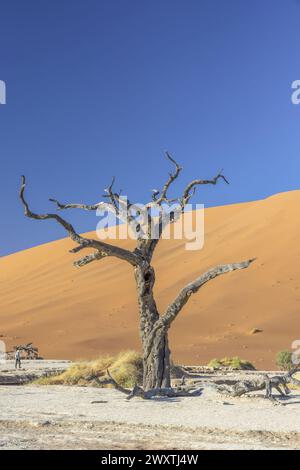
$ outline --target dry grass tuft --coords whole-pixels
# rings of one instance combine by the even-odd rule
[[[136,383],[141,384],[142,380],[142,359],[140,354],[134,351],[124,351],[115,356],[104,356],[92,361],[84,361],[73,364],[65,371],[58,375],[41,378],[34,382],[41,385],[62,385],[97,386],[98,384],[90,377],[95,375],[101,379],[107,375],[106,373],[107,368],[117,382],[124,387],[133,387]]]
[[[208,367],[212,367],[214,369],[219,369],[226,368],[236,370],[255,370],[255,367],[248,361],[241,359],[238,357],[234,357],[230,358],[226,357],[225,358],[219,359],[214,359],[209,362]]]
[[[295,384],[288,384],[288,387],[293,390],[300,390],[300,386],[299,386]],[[298,374],[297,372],[294,376],[294,378],[300,381],[300,371]]]

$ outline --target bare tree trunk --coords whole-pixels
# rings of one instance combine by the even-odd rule
[[[144,357],[143,362],[144,369],[143,374],[143,386],[144,390],[150,390],[156,388],[167,388],[171,386],[170,371],[170,351],[168,345],[168,338],[167,334],[162,335],[164,336],[156,335],[153,342],[153,346],[149,354]]]
[[[143,386],[144,390],[148,390],[156,388],[166,388],[171,386],[170,373],[170,352],[168,344],[168,339],[167,332],[160,329],[153,335],[154,331],[154,326],[159,319],[159,315],[153,293],[153,289],[155,281],[155,272],[151,265],[147,263],[142,267],[138,266],[135,270],[135,275],[137,287],[140,318],[140,333],[143,351]]]

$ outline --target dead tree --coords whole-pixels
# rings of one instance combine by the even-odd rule
[[[300,381],[293,376],[300,370],[299,366],[297,366],[283,375],[270,376],[266,374],[251,378],[247,380],[241,380],[232,385],[214,385],[218,392],[227,394],[233,397],[239,397],[248,393],[258,391],[265,391],[265,398],[274,401],[273,388],[278,392],[281,397],[285,397],[292,392],[288,386],[290,384],[300,387]]]
[[[25,177],[22,176],[20,196],[27,217],[39,220],[53,219],[67,231],[70,237],[76,244],[70,253],[77,253],[87,249],[93,250],[73,263],[76,267],[80,267],[112,256],[128,263],[133,268],[136,283],[140,321],[140,335],[142,344],[143,360],[143,389],[147,391],[153,389],[170,388],[170,353],[168,341],[168,331],[172,323],[192,295],[208,282],[221,275],[235,270],[247,268],[251,263],[253,259],[235,263],[216,266],[206,272],[183,288],[169,305],[165,312],[159,313],[153,291],[155,280],[155,271],[152,265],[153,254],[159,242],[163,231],[168,225],[173,223],[184,210],[199,185],[216,185],[219,180],[229,183],[221,171],[213,178],[208,180],[196,179],[190,182],[183,191],[181,197],[171,200],[168,196],[169,188],[178,177],[182,169],[170,155],[166,153],[167,158],[174,166],[174,171],[169,176],[161,191],[152,190],[152,200],[145,205],[145,211],[148,224],[145,229],[136,221],[140,214],[135,205],[121,197],[119,192],[113,190],[114,177],[104,196],[108,202],[103,201],[90,205],[79,203],[63,204],[55,199],[49,199],[56,204],[58,210],[77,209],[92,211],[103,208],[111,211],[122,221],[128,224],[136,234],[136,248],[131,251],[97,239],[88,238],[77,233],[72,225],[56,213],[39,214],[32,212],[25,197]],[[166,211],[166,206],[171,203],[177,203],[177,210],[171,213]],[[153,217],[153,207],[160,207],[159,217]]]
[[[14,359],[16,350],[20,350],[19,351],[24,353],[24,355],[23,359],[33,360],[40,359],[41,359],[38,352],[38,348],[34,347],[32,343],[26,343],[28,344],[21,345],[17,345],[13,347],[13,351],[8,351],[7,354],[7,358],[9,358]]]
[[[32,343],[27,343],[27,344],[16,346],[14,346],[14,350],[18,350],[17,349],[24,352],[25,354],[25,358],[28,359],[37,359],[39,358],[38,349],[37,347],[34,347]]]

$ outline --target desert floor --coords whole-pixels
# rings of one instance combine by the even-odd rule
[[[248,398],[230,399],[215,395],[207,389],[202,396],[190,398],[142,400],[137,398],[129,402],[116,390],[83,387],[50,386],[0,386],[0,449],[200,449],[300,449],[300,395],[294,395],[285,406],[276,406],[262,398]]]
[[[20,385],[0,385],[0,449],[173,449],[300,449],[300,392],[294,390],[291,397],[276,404],[264,399],[262,394],[239,398],[231,398],[218,394],[206,383],[202,396],[186,398],[158,398],[147,401],[137,398],[127,401],[124,395],[112,389],[104,389],[92,387]],[[12,361],[2,366],[1,379],[5,378],[7,374],[26,374],[29,369],[14,373]],[[38,361],[32,361],[32,368],[42,368]],[[52,364],[48,360],[47,367],[59,367],[58,361]],[[62,362],[61,367],[67,367]]]

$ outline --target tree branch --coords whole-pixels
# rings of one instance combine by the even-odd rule
[[[145,238],[145,235],[141,225],[137,223],[135,218],[132,214],[133,209],[138,212],[140,208],[131,203],[127,198],[122,199],[121,194],[120,196],[121,190],[119,193],[113,192],[113,186],[115,181],[115,177],[113,177],[111,184],[103,191],[107,192],[101,197],[109,198],[111,202],[99,202],[95,204],[90,205],[78,203],[72,203],[64,204],[58,201],[57,199],[51,198],[48,200],[56,204],[59,210],[72,209],[81,209],[91,211],[95,211],[99,209],[107,210],[113,213],[120,220],[128,224],[131,228],[138,239],[141,238]],[[136,227],[139,230],[135,231]]]
[[[197,397],[201,395],[203,387],[197,389],[191,388],[186,387],[186,388],[179,387],[178,389],[170,387],[171,388],[156,388],[148,390],[144,390],[141,386],[135,385],[135,386],[129,395],[127,395],[127,401],[135,397],[139,397],[145,399],[151,399],[155,397],[166,397],[170,398],[181,397]]]
[[[70,252],[75,252],[88,247],[98,250],[98,254],[96,253],[85,257],[85,261],[83,261],[84,258],[78,261],[77,266],[81,266],[97,259],[101,259],[105,256],[113,256],[126,261],[130,263],[131,265],[136,266],[142,263],[143,261],[139,255],[128,250],[123,249],[119,247],[96,240],[83,237],[76,232],[72,225],[60,216],[52,213],[40,214],[33,213],[30,209],[24,195],[26,183],[25,176],[22,176],[21,185],[19,196],[24,206],[24,212],[27,217],[39,220],[54,219],[67,231],[70,237],[75,242],[80,246],[75,248]]]
[[[293,377],[294,374],[299,371],[299,365],[292,370],[283,375],[270,376],[266,374],[255,377],[250,377],[246,380],[239,380],[235,383],[231,385],[223,384],[213,384],[213,385],[219,393],[223,393],[235,397],[239,397],[247,393],[257,391],[265,390],[265,398],[269,399],[273,402],[281,404],[274,396],[272,392],[273,388],[278,391],[281,397],[287,398],[291,391],[288,386],[289,384],[300,385],[300,381]]]
[[[217,266],[209,270],[199,277],[194,281],[186,285],[180,292],[174,301],[170,304],[165,313],[158,321],[162,324],[160,326],[169,327],[183,307],[187,302],[192,294],[196,293],[201,287],[209,281],[221,275],[235,270],[248,268],[249,266],[255,259],[251,259],[240,263],[236,263],[221,265]]]
[[[230,183],[222,173],[222,169],[215,177],[210,180],[205,180],[197,179],[190,182],[186,187],[183,192],[182,199],[181,197],[180,203],[183,208],[189,201],[191,197],[195,194],[195,190],[196,186],[201,185],[205,185],[209,184],[216,185],[219,179],[223,179],[228,185]]]
[[[101,387],[105,386],[106,385],[111,385],[116,389],[121,392],[128,396],[133,392],[129,389],[127,389],[118,384],[115,380],[111,375],[108,369],[107,370],[107,376],[105,377],[100,378],[94,373],[89,375],[84,378],[89,381],[93,380]]]
[[[90,263],[96,260],[98,260],[107,256],[108,256],[107,254],[97,251],[93,253],[85,256],[73,262],[74,266],[79,267],[85,266],[85,265]]]
[[[144,353],[147,358],[150,353],[155,339],[159,334],[162,338],[165,335],[167,330],[180,312],[189,299],[191,295],[197,292],[204,284],[218,276],[234,270],[247,268],[255,259],[254,258],[247,261],[236,263],[216,266],[203,274],[194,281],[186,285],[180,292],[173,302],[169,306],[166,311],[155,323],[150,334],[146,345],[145,346]]]
[[[102,387],[105,385],[112,385],[114,388],[127,396],[126,400],[130,400],[135,397],[139,397],[145,399],[150,399],[157,396],[170,397],[170,398],[179,397],[189,397],[198,396],[202,393],[203,388],[194,389],[193,387],[188,387],[184,388],[180,387],[176,389],[172,388],[158,388],[145,391],[143,388],[136,384],[132,390],[123,387],[113,378],[107,369],[107,377],[100,379],[95,375],[90,375],[86,378],[89,380],[94,380]]]
[[[51,198],[48,200],[56,204],[59,210],[72,209],[81,209],[91,211],[95,211],[101,208],[106,209],[118,215],[119,215],[119,209],[117,204],[117,200],[121,194],[113,193],[113,185],[116,177],[113,177],[112,181],[108,188],[105,189],[106,194],[102,197],[111,199],[111,203],[103,202],[103,201],[93,204],[71,203],[64,204],[58,201],[57,199]]]
[[[151,261],[152,256],[164,230],[169,224],[173,224],[178,218],[178,215],[183,212],[185,207],[196,192],[196,186],[209,184],[216,185],[219,179],[224,180],[228,185],[229,183],[225,176],[222,174],[222,170],[213,178],[209,180],[205,180],[197,179],[190,182],[184,190],[181,198],[175,199],[169,199],[167,196],[167,192],[171,184],[178,176],[182,168],[167,152],[166,155],[169,160],[175,165],[175,173],[170,173],[169,178],[164,187],[159,197],[159,191],[155,190],[152,198],[154,202],[146,205],[150,208],[154,204],[160,205],[161,211],[154,231],[158,233],[158,238],[153,239],[149,238],[145,244],[145,249],[148,253],[148,257]],[[169,203],[178,202],[178,209],[174,213],[174,217],[169,218],[167,213],[163,209],[162,202]]]
[[[115,176],[114,178],[113,176],[112,181],[108,188],[105,189],[105,192],[108,194],[104,195],[104,197],[108,197],[110,199],[113,206],[117,214],[118,212],[118,207],[116,202],[115,195],[113,192],[113,187],[115,180]]]
[[[139,252],[150,261],[161,236],[165,228],[177,220],[179,215],[195,193],[197,185],[210,184],[216,185],[218,179],[222,179],[229,185],[228,181],[221,171],[213,178],[209,180],[204,180],[196,179],[189,183],[184,190],[181,198],[170,199],[167,194],[171,185],[178,177],[182,168],[170,154],[166,151],[166,157],[175,167],[174,171],[169,173],[169,177],[161,191],[157,190],[153,190],[152,201],[146,204],[144,214],[141,208],[130,202],[127,198],[123,200],[119,193],[114,192],[113,187],[115,180],[114,176],[111,183],[105,190],[103,197],[109,198],[111,202],[99,202],[95,204],[90,204],[72,203],[64,204],[55,199],[51,198],[50,201],[55,203],[59,210],[70,209],[81,209],[91,211],[95,211],[102,208],[114,213],[119,219],[128,224],[138,241],[137,254]],[[154,227],[155,238],[151,238],[151,227],[153,222],[153,218],[150,213],[152,206],[160,207],[161,211],[157,221]],[[174,217],[169,217],[168,213],[164,209],[163,204],[169,204],[178,202],[178,208],[174,212]],[[140,214],[145,222],[139,223],[137,219]],[[148,229],[146,233],[143,227],[146,222]],[[133,215],[133,211],[136,211],[136,215]]]
[[[101,205],[105,204],[104,202],[100,202],[96,204],[91,205],[81,204],[82,203],[76,204],[77,203],[71,204],[64,204],[60,203],[57,199],[51,198],[49,198],[49,201],[54,202],[57,206],[57,208],[61,210],[70,209],[81,209],[91,211],[96,211]]]
[[[152,197],[156,204],[160,205],[164,202],[168,202],[167,196],[167,192],[171,184],[176,180],[180,173],[182,169],[176,161],[172,158],[168,152],[166,152],[166,157],[175,165],[175,169],[174,173],[169,173],[169,178],[163,187],[163,188],[159,197],[157,197],[159,193],[158,191],[155,191],[153,197]]]

